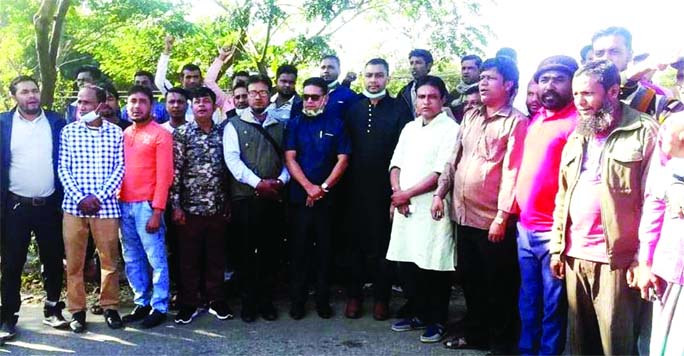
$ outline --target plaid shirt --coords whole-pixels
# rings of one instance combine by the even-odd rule
[[[123,148],[123,137],[121,129],[115,125],[103,120],[102,126],[96,131],[89,128],[82,122],[75,122],[68,125],[62,130],[59,156],[58,175],[64,187],[65,194],[62,206],[64,212],[81,217],[87,216],[78,209],[78,203],[90,194],[96,195],[102,207],[96,214],[88,217],[105,218],[120,218],[120,212],[117,197],[117,192],[121,185],[124,171]]]

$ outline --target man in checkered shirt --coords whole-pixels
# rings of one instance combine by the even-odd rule
[[[89,229],[98,248],[101,265],[101,284],[100,303],[104,311],[105,322],[112,329],[121,328],[123,324],[117,311],[119,302],[119,278],[117,268],[119,256],[118,235],[120,211],[117,199],[117,193],[121,185],[124,171],[123,150],[123,136],[120,127],[99,117],[99,112],[106,104],[106,92],[101,88],[90,85],[79,90],[77,101],[77,109],[81,119],[66,126],[62,131],[58,170],[58,174],[65,191],[62,207],[64,212],[63,225],[63,234],[67,264],[67,292],[68,310],[74,315],[70,325],[73,332],[80,333],[86,330],[86,297],[83,272]]]

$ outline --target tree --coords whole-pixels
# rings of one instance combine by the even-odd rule
[[[50,109],[52,107],[57,76],[57,57],[59,53],[61,39],[66,15],[71,2],[70,0],[42,0],[40,7],[33,20],[36,34],[35,39],[36,52],[38,60],[40,77],[42,85],[41,98],[41,102]]]

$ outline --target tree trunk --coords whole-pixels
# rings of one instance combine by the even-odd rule
[[[56,85],[57,73],[57,67],[56,62],[59,49],[64,21],[71,0],[42,0],[40,7],[33,20],[36,33],[36,49],[40,79],[42,85],[41,96],[41,103],[48,108],[52,107],[54,100],[54,93]]]

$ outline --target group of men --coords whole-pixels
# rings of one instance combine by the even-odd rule
[[[613,27],[597,32],[592,39],[591,58],[581,68],[572,57],[557,55],[542,60],[527,88],[527,116],[511,106],[520,82],[515,60],[508,52],[483,61],[473,54],[461,58],[462,81],[448,94],[440,79],[429,75],[434,59],[428,50],[416,49],[408,54],[413,78],[394,98],[387,91],[389,64],[382,58],[369,59],[363,71],[363,92],[358,94],[339,81],[340,61],[333,55],[321,59],[321,76],[304,80],[301,94],[296,93],[297,69],[287,64],[277,68],[275,91],[268,76],[236,72],[227,93],[216,84],[218,74],[231,55],[222,49],[203,79],[200,68],[191,63],[182,67],[179,87],[173,87],[165,77],[174,40],[168,37],[155,74],[144,71],[136,73],[123,110],[112,84],[98,84],[94,68],[77,72],[78,100],[68,108],[66,122],[58,114],[41,109],[39,84],[29,76],[18,76],[9,87],[17,107],[0,115],[2,205],[2,340],[15,337],[20,302],[19,288],[31,233],[37,238],[46,294],[44,324],[86,331],[86,297],[83,272],[90,237],[95,242],[101,269],[100,303],[107,325],[114,329],[140,320],[142,327],[154,327],[166,320],[170,298],[170,277],[176,282],[179,309],[174,322],[187,325],[205,308],[220,320],[233,318],[223,287],[225,270],[234,269],[240,292],[242,321],[278,319],[272,296],[285,239],[289,248],[290,317],[303,319],[310,282],[315,286],[315,310],[322,319],[333,316],[329,292],[333,256],[340,245],[348,258],[346,318],[363,316],[363,285],[373,281],[373,318],[387,320],[394,271],[413,276],[402,284],[407,301],[398,312],[392,331],[426,330],[419,340],[436,343],[445,337],[451,272],[458,266],[468,308],[462,333],[445,342],[446,347],[487,349],[493,354],[561,354],[568,329],[572,354],[631,354],[647,352],[651,321],[650,304],[641,297],[654,300],[652,352],[683,352],[682,343],[674,337],[683,323],[672,318],[682,283],[682,240],[663,221],[664,207],[684,207],[684,193],[663,188],[682,185],[673,149],[662,154],[657,138],[659,125],[683,106],[675,98],[661,94],[644,77],[645,69],[632,67],[631,35],[626,29]],[[431,174],[407,188],[404,178],[424,150],[410,146],[455,127],[449,144],[421,163]],[[136,308],[122,319],[118,314],[119,282],[117,263],[121,253]],[[450,244],[422,243],[438,229],[417,227],[448,221]],[[62,315],[62,259],[66,256],[68,322]],[[157,102],[151,92],[156,85],[166,102]],[[398,226],[417,240],[400,240]],[[669,251],[663,252],[657,242],[669,241]],[[651,182],[674,179],[671,185]]]

